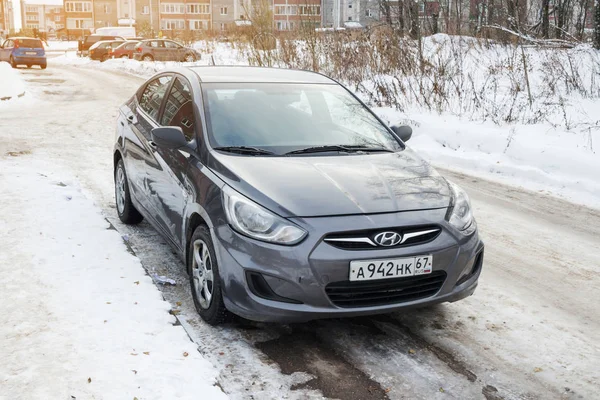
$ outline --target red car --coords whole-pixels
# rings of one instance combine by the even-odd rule
[[[133,58],[133,53],[135,49],[136,45],[139,41],[127,41],[109,52],[109,57],[117,59],[118,58],[129,58],[129,59]]]

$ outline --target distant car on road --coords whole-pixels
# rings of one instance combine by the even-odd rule
[[[141,40],[136,47],[134,54],[134,59],[141,61],[178,61],[193,62],[201,59],[201,54],[194,49],[186,47],[172,40],[160,39]]]
[[[79,54],[83,56],[87,55],[89,50],[91,46],[97,42],[102,41],[109,41],[118,40],[125,41],[126,39],[120,36],[102,35],[90,35],[81,40],[78,43],[78,50]]]
[[[89,48],[88,54],[91,60],[95,60],[104,61],[108,60],[113,49],[115,49],[126,42],[122,40],[109,40],[107,41],[101,41],[97,42]]]
[[[29,68],[33,65],[38,65],[44,70],[47,66],[47,62],[44,47],[41,40],[37,38],[21,37],[13,37],[5,40],[0,47],[0,61],[5,61],[10,63],[13,68],[15,68],[19,65],[25,65]]]
[[[116,59],[119,58],[126,58],[131,59],[133,58],[133,54],[135,47],[139,41],[129,41],[122,43],[116,48],[112,49],[112,52],[109,52],[109,56]]]
[[[325,75],[305,71],[248,67],[193,67],[166,70],[149,79],[120,109],[113,157],[117,214],[127,224],[138,223],[144,218],[166,238],[187,266],[194,303],[201,317],[211,325],[226,321],[231,312],[251,320],[285,322],[377,314],[460,300],[474,293],[483,265],[484,249],[467,193],[434,170],[431,165],[404,144],[412,135],[411,127],[388,126],[350,91]]]

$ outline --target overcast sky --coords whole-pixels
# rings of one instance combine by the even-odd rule
[[[14,20],[15,26],[15,30],[18,31],[22,28],[21,23],[20,0],[12,0],[15,22]],[[39,4],[63,5],[63,0],[26,0],[26,3]]]

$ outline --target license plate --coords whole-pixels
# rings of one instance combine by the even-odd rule
[[[432,255],[426,255],[424,256],[371,260],[351,261],[350,266],[349,281],[358,281],[395,278],[428,274],[432,272]]]
[[[26,55],[37,55],[37,52],[25,52]]]

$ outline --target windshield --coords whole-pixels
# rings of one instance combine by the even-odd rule
[[[263,149],[279,155],[302,149],[323,146],[362,146],[372,148],[381,148],[397,151],[403,148],[399,142],[373,114],[342,87],[337,85],[297,84],[215,84],[203,84],[210,143],[214,147],[242,146]]]

